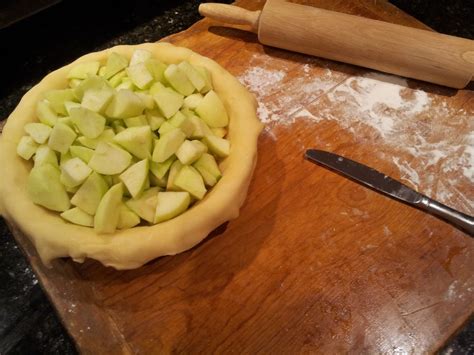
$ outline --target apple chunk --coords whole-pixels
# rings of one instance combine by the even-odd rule
[[[72,158],[65,163],[61,167],[61,173],[60,180],[65,186],[70,188],[75,187],[81,184],[85,181],[92,171],[92,169],[88,166],[79,158]]]
[[[139,224],[140,222],[140,217],[132,211],[123,203],[121,203],[119,213],[119,219],[117,227],[119,229],[126,229],[131,228]]]
[[[116,92],[111,102],[108,106],[106,110],[106,116],[114,118],[121,118],[123,119],[141,115],[145,108],[145,105],[140,97],[131,91],[132,90],[123,89]]]
[[[155,142],[155,148],[154,148],[152,160],[159,163],[163,162],[173,155],[178,149],[184,141],[186,137],[184,133],[179,129],[175,129],[163,135],[160,139]]]
[[[156,93],[152,93],[152,89],[150,89],[150,93],[152,94],[155,101],[160,112],[165,118],[169,118],[176,114],[179,110],[183,104],[184,100],[184,96],[169,88],[162,87],[158,89]]]
[[[202,176],[199,173],[196,169],[190,166],[185,165],[181,169],[176,176],[174,180],[174,185],[180,189],[188,192],[195,198],[200,200],[205,196],[206,190]]]
[[[217,94],[211,89],[204,97],[201,101],[196,108],[196,112],[209,126],[214,128],[227,126],[229,122],[228,116],[225,108],[221,100]]]
[[[33,167],[28,178],[27,187],[28,195],[34,203],[55,211],[63,212],[70,208],[70,204],[69,197],[64,187],[60,181],[60,173],[59,169],[49,164],[45,164],[37,167]]]
[[[68,221],[77,225],[79,225],[89,227],[93,227],[94,223],[94,217],[88,214],[80,209],[76,207],[71,209],[70,209],[60,214],[61,217],[67,221]]]
[[[26,160],[29,160],[35,153],[38,147],[38,145],[31,137],[27,136],[23,136],[20,140],[17,146],[17,154],[21,157]]]
[[[176,91],[183,95],[187,96],[192,94],[195,89],[193,85],[184,72],[175,64],[170,64],[164,72],[164,75],[166,79]]]
[[[63,123],[58,122],[54,126],[50,134],[48,142],[48,146],[52,149],[61,153],[65,153],[68,152],[69,148],[75,139],[76,139],[77,135],[69,126]]]
[[[104,142],[100,142],[95,150],[94,154],[89,162],[89,166],[97,172],[101,174],[109,175],[113,175],[122,173],[131,163],[132,157],[128,152],[112,144]]]
[[[140,159],[146,159],[151,157],[152,146],[153,144],[152,132],[148,126],[142,126],[140,127],[131,127],[124,130],[118,134],[114,137],[114,141],[129,152],[135,156]]]
[[[119,208],[122,201],[123,193],[123,187],[122,183],[118,183],[110,188],[105,194],[100,202],[94,217],[94,228],[97,233],[111,233],[115,232],[118,224],[119,218]]]
[[[50,135],[52,128],[46,124],[33,122],[35,123],[29,123],[25,125],[24,129],[33,139],[36,143],[43,144],[46,142]]]
[[[46,164],[50,164],[56,167],[58,167],[58,159],[55,152],[50,148],[46,145],[43,145],[37,148],[34,158],[34,166],[38,166]]]
[[[216,156],[220,158],[224,158],[228,156],[230,152],[230,142],[226,139],[211,135],[206,135],[208,136],[204,137],[203,142],[204,143],[208,146],[210,152],[214,154]]]
[[[159,192],[157,196],[157,203],[154,222],[159,223],[173,218],[177,216],[186,211],[191,201],[190,196],[188,192]]]
[[[72,122],[76,125],[79,130],[85,137],[93,139],[98,137],[104,130],[106,122],[106,119],[101,115],[93,111],[86,108],[81,107],[79,108],[71,108],[71,116]]]
[[[149,162],[147,158],[141,161],[132,165],[119,176],[120,179],[124,184],[130,193],[133,199],[140,195],[143,191],[145,187],[145,182],[147,181],[149,168]]]
[[[132,198],[125,202],[126,206],[143,219],[151,223],[155,222],[154,221],[157,203],[157,195],[159,191],[159,187],[153,187],[143,192],[138,198],[134,199]]]
[[[107,191],[109,186],[106,182],[103,177],[95,172],[92,172],[76,193],[74,195],[71,200],[72,204],[80,208],[86,212],[91,215],[95,214],[98,206],[103,196]]]
[[[115,52],[112,52],[108,57],[105,71],[104,75],[106,79],[110,79],[111,78],[116,74],[124,69],[128,66],[128,62],[127,58]]]
[[[100,62],[96,61],[93,61],[89,62],[83,62],[75,65],[69,72],[67,76],[68,79],[85,79],[90,76],[93,75],[97,74],[98,71],[100,66]]]

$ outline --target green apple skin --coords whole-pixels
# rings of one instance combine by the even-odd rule
[[[37,167],[33,167],[28,178],[27,185],[27,191],[29,196],[33,203],[40,205],[54,211],[63,212],[69,209],[70,205],[69,197],[64,187],[60,181],[60,173],[59,169],[49,164],[45,164]]]
[[[139,127],[131,127],[126,129],[118,134],[114,138],[114,142],[118,144],[139,159],[147,159],[151,158],[151,155],[153,144],[152,132],[148,126],[143,126]]]
[[[173,218],[181,214],[187,210],[191,201],[191,198],[188,192],[159,192],[157,196],[157,204],[154,223],[159,223]]]
[[[209,127],[213,128],[226,127],[229,122],[228,116],[224,105],[218,95],[211,89],[204,97],[196,108],[196,112],[199,116]]]
[[[112,144],[105,142],[100,142],[95,150],[94,154],[89,162],[89,166],[98,173],[106,175],[113,175],[122,173],[130,164],[132,160],[132,155],[126,151]]]
[[[89,227],[93,227],[94,225],[94,217],[88,214],[80,209],[76,207],[71,209],[70,209],[60,214],[61,217],[67,221],[68,221],[74,224]]]
[[[119,207],[122,202],[123,192],[123,184],[119,183],[111,187],[105,194],[100,202],[94,217],[94,229],[97,233],[102,234],[109,234],[114,233],[117,227],[119,218]]]
[[[95,172],[92,172],[91,174],[81,186],[71,199],[71,203],[75,206],[79,207],[87,213],[91,215],[95,215],[100,202],[102,198],[109,188],[109,186],[103,177]]]
[[[188,192],[195,198],[199,200],[203,198],[207,191],[202,177],[196,169],[191,166],[184,165],[181,169],[176,176],[174,180],[174,185],[180,189]]]
[[[139,216],[146,221],[150,223],[154,222],[155,215],[157,202],[157,196],[159,191],[159,187],[153,187],[143,192],[137,199],[130,199],[125,202],[126,206]]]

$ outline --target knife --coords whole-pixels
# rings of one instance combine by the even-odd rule
[[[312,162],[320,164],[354,180],[359,183],[376,191],[430,213],[449,222],[458,228],[468,233],[471,237],[474,236],[474,217],[467,215],[440,203],[424,195],[419,193],[405,185],[382,173],[374,169],[352,160],[330,152],[319,150],[311,149],[306,151],[305,157]]]

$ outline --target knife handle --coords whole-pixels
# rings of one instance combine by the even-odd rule
[[[451,208],[436,201],[424,196],[419,203],[419,207],[443,219],[448,221],[467,232],[470,236],[474,236],[474,218]]]
[[[205,3],[199,5],[199,12],[202,16],[206,17],[223,22],[228,23],[242,25],[247,25],[251,26],[252,32],[257,33],[258,29],[259,18],[262,11],[251,11],[235,6],[223,4],[213,3]]]

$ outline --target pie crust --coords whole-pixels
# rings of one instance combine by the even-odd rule
[[[139,267],[151,260],[160,256],[177,254],[191,248],[200,242],[213,230],[225,222],[238,217],[240,208],[244,202],[256,162],[257,152],[257,140],[263,126],[256,116],[257,101],[234,77],[214,61],[190,50],[167,43],[134,45],[130,46],[117,46],[106,50],[85,55],[74,62],[49,74],[37,85],[24,95],[19,104],[8,119],[0,139],[0,214],[20,229],[34,244],[44,264],[49,265],[54,258],[69,257],[78,262],[82,262],[87,258],[98,260],[103,264],[118,269],[131,269]],[[98,60],[105,64],[108,54],[114,51],[129,57],[136,48],[148,49],[156,58],[168,64],[186,60],[193,64],[204,66],[211,72],[215,91],[223,101],[230,118],[228,135],[231,142],[231,153],[220,165],[223,172],[223,177],[204,199],[176,218],[153,226],[141,226],[117,232],[111,235],[96,234],[92,228],[78,226],[65,222],[58,214],[32,203],[27,194],[26,184],[31,165],[16,154],[16,147],[21,137],[25,134],[23,128],[26,123],[35,121],[35,107],[43,92],[51,89],[67,87],[66,74],[74,64],[84,61]]]

